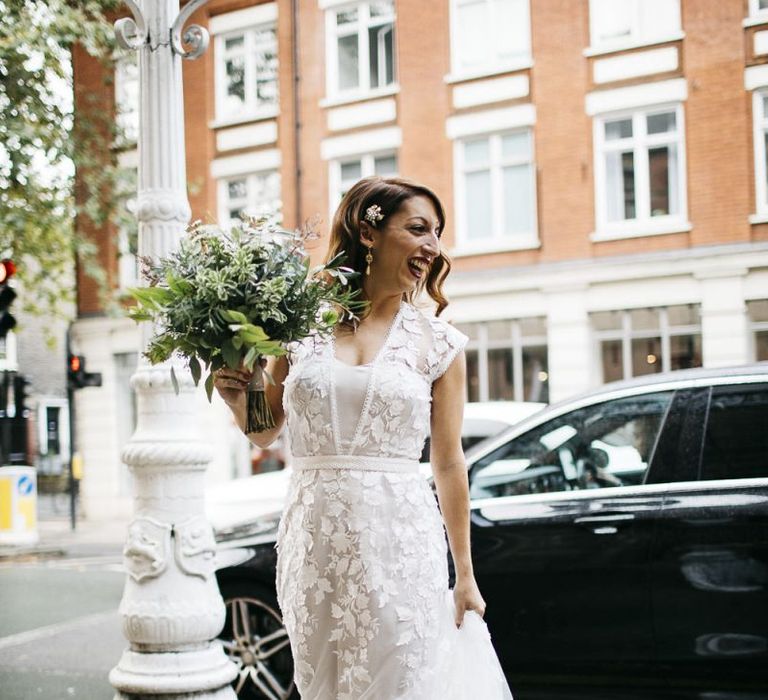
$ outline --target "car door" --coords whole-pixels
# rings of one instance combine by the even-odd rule
[[[687,464],[666,495],[653,548],[653,607],[659,659],[665,676],[673,685],[706,690],[764,690],[768,689],[768,383],[709,386],[701,390],[690,411],[695,414],[688,422],[688,456],[680,456],[675,462]]]
[[[504,669],[517,687],[536,686],[539,682],[576,684],[607,677],[618,678],[629,672],[647,674],[653,655],[648,564],[652,529],[663,500],[643,485],[651,452],[673,394],[671,390],[624,397],[584,406],[542,422],[471,464],[470,482],[473,561],[477,580],[487,604],[486,618]]]

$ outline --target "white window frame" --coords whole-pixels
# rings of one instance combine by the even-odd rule
[[[275,117],[279,109],[279,68],[275,77],[277,93],[275,103],[259,103],[256,97],[255,32],[272,28],[275,32],[274,54],[278,55],[277,25],[275,19],[220,33],[215,36],[215,126],[219,126]],[[240,35],[244,36],[245,72],[245,81],[246,99],[241,110],[235,112],[226,110],[226,53],[225,40]]]
[[[768,176],[768,166],[766,162],[767,155],[765,145],[765,138],[768,133],[768,113],[764,108],[764,98],[768,100],[768,86],[753,91],[752,99],[753,109],[753,141],[755,176],[755,217],[764,220],[768,220],[768,184],[766,180]]]
[[[757,362],[757,346],[756,337],[758,332],[768,332],[768,320],[764,321],[758,321],[754,319],[752,314],[749,310],[749,303],[753,301],[763,301],[760,299],[748,299],[746,302],[748,313],[750,349],[751,362]]]
[[[605,41],[598,40],[596,33],[596,20],[597,14],[594,10],[594,0],[589,0],[589,15],[590,47],[584,51],[585,55],[596,55],[602,53],[608,53],[629,48],[665,43],[685,38],[682,29],[682,18],[680,0],[666,0],[670,2],[676,2],[678,19],[676,27],[663,31],[656,32],[644,30],[644,23],[642,6],[643,0],[633,0],[633,6],[634,20],[629,37]]]
[[[396,172],[391,176],[396,176],[399,172],[399,154],[397,149],[390,148],[362,154],[346,154],[329,161],[328,179],[329,189],[329,208],[331,220],[340,203],[342,186],[341,166],[344,161],[361,160],[361,178],[375,175],[375,159],[385,157],[394,157],[396,161]]]
[[[274,223],[280,224],[282,220],[282,184],[280,180],[280,171],[276,169],[270,169],[237,174],[233,174],[217,180],[218,218],[221,225],[227,227],[232,221],[229,217],[230,205],[228,187],[229,183],[234,180],[246,180],[246,198],[244,208],[258,214],[268,215]],[[258,178],[268,176],[276,173],[278,180],[278,187],[277,198],[273,204],[259,200],[256,195],[258,189],[254,184]]]
[[[522,318],[515,319],[497,319],[490,321],[470,321],[466,323],[476,325],[478,333],[477,338],[468,340],[465,351],[476,351],[479,383],[477,401],[486,402],[490,400],[489,366],[488,355],[488,350],[508,349],[512,351],[513,371],[514,382],[513,387],[513,401],[525,401],[523,374],[523,348],[543,346],[547,348],[547,355],[549,355],[549,347],[547,334],[536,336],[524,336],[521,327]],[[509,339],[488,339],[488,323],[501,321],[510,323],[511,333]],[[547,363],[547,381],[551,379],[549,357]],[[535,317],[540,318],[546,323],[546,317]]]
[[[632,369],[632,340],[637,340],[657,338],[661,338],[661,372],[671,372],[671,338],[676,336],[697,335],[703,337],[702,323],[676,326],[670,326],[669,322],[668,311],[669,306],[677,306],[679,304],[672,304],[668,306],[656,307],[650,307],[655,311],[659,311],[659,324],[657,328],[633,330],[631,326],[631,312],[638,309],[605,310],[614,311],[622,314],[622,329],[598,330],[593,329],[593,334],[595,341],[595,356],[598,367],[598,375],[604,382],[601,347],[602,341],[621,341],[623,379],[633,378]],[[599,313],[603,311],[590,311],[590,317],[595,313]],[[701,304],[695,303],[698,307],[701,313]]]
[[[538,231],[538,196],[537,189],[534,132],[532,127],[524,127],[463,136],[454,140],[454,150],[456,226],[456,247],[450,252],[454,256],[480,254],[490,252],[536,248],[540,246]],[[480,139],[489,138],[492,199],[492,220],[493,232],[490,238],[475,240],[469,239],[466,227],[466,199],[464,153],[464,142]],[[511,235],[504,235],[503,188],[502,170],[505,166],[530,163],[531,190],[533,195],[532,210],[532,231]],[[530,141],[530,159],[501,161],[501,138],[505,135],[522,132],[528,133]]]
[[[759,0],[749,0],[748,7],[748,13],[749,11],[748,19],[756,21],[753,23],[763,23],[768,22],[768,8],[760,9],[759,4]]]
[[[690,230],[691,226],[687,219],[687,179],[685,127],[682,103],[666,103],[595,115],[593,123],[595,190],[595,211],[596,231],[590,236],[593,241],[607,240],[673,233]],[[606,122],[631,117],[633,126],[631,141],[633,145],[635,177],[635,218],[619,221],[607,221],[607,182],[605,164],[605,153],[615,149],[625,150],[621,145],[624,140],[613,142],[606,146],[604,126]],[[650,187],[648,167],[648,147],[668,144],[674,141],[677,148],[679,213],[653,217],[650,214]],[[676,127],[674,140],[668,134],[646,135],[645,117],[651,114],[674,111]]]
[[[459,7],[463,0],[450,0],[450,15],[449,19],[450,29],[451,74],[446,77],[446,82],[453,82],[483,76],[514,71],[532,67],[530,13],[530,0],[509,0],[521,2],[525,8],[527,30],[527,45],[518,57],[510,61],[490,60],[488,64],[479,67],[473,70],[466,69],[459,65],[459,46],[461,38],[458,23]],[[489,12],[493,13],[494,4],[492,3]],[[491,18],[491,25],[495,27],[495,22]],[[483,0],[487,3],[492,0]]]
[[[370,17],[370,0],[358,0],[354,2],[338,3],[330,3],[325,12],[326,42],[326,98],[322,101],[323,105],[334,104],[337,100],[345,101],[392,94],[398,91],[397,41],[397,14],[395,0],[393,0],[393,11],[391,16],[393,37],[393,82],[388,85],[372,87],[370,83],[370,67],[368,62],[369,50],[368,29],[371,24]],[[336,21],[337,13],[353,9],[358,9],[357,31],[358,39],[358,86],[341,90],[338,83],[338,34]]]

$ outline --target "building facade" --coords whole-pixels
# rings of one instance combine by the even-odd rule
[[[292,226],[319,213],[324,233],[343,192],[361,176],[398,174],[426,183],[442,198],[449,219],[443,242],[454,266],[446,288],[452,303],[445,312],[468,336],[468,399],[556,400],[606,381],[688,366],[725,366],[768,358],[768,0],[669,0],[343,0],[212,0],[191,19],[209,30],[212,44],[204,57],[184,64],[187,170],[193,217],[224,222],[245,212],[280,209],[284,225]],[[88,280],[80,280],[83,353],[93,344],[107,368],[121,352],[135,352],[138,335],[132,326],[103,319]],[[134,284],[136,270],[129,233],[115,237],[101,231],[107,265],[117,286]],[[113,104],[129,136],[136,123],[136,72],[128,57],[118,63]],[[96,86],[100,68],[81,54],[75,54],[76,87],[85,91]],[[136,166],[130,147],[121,153],[126,167]],[[101,400],[94,389],[88,400],[101,416]],[[327,237],[311,253],[321,259]],[[121,342],[105,348],[103,333]]]

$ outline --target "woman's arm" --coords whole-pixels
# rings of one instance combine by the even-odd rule
[[[266,362],[266,369],[271,375],[276,383],[272,385],[265,380],[265,394],[275,421],[275,428],[255,433],[246,434],[249,440],[260,447],[268,447],[275,439],[280,432],[284,422],[284,412],[282,403],[283,395],[283,383],[288,373],[289,368],[287,358],[283,357],[269,357]],[[253,373],[249,371],[242,364],[238,370],[232,370],[227,367],[221,368],[214,380],[214,385],[234,415],[239,428],[244,432],[246,421],[247,399],[247,387]]]
[[[464,352],[460,352],[442,376],[434,382],[432,390],[431,437],[431,463],[441,510],[445,523],[456,572],[456,583],[454,589],[454,597],[456,604],[456,625],[460,626],[465,610],[474,609],[482,616],[485,611],[485,603],[481,596],[474,578],[470,546],[469,495],[467,471],[461,441],[465,388],[466,364]]]

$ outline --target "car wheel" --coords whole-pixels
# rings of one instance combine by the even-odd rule
[[[298,700],[299,696],[293,681],[293,662],[288,639],[274,593],[260,584],[242,580],[220,581],[220,587],[226,608],[226,620],[220,638],[229,657],[237,664],[239,671],[233,685],[239,700]]]

